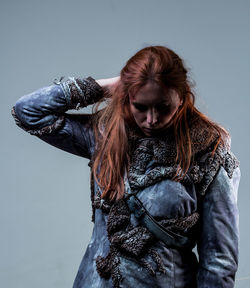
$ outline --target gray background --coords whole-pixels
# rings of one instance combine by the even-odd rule
[[[239,190],[240,229],[241,233],[239,270],[237,274],[236,287],[250,287],[249,214],[249,184],[248,167],[249,159],[249,120],[250,20],[250,1],[184,1],[149,1],[89,0],[27,1],[8,0],[0,2],[1,56],[1,161],[0,242],[0,287],[44,287],[71,287],[92,232],[88,160],[65,152],[47,144],[16,126],[10,112],[13,104],[22,96],[44,86],[51,85],[54,79],[63,76],[91,76],[96,79],[117,76],[127,60],[138,50],[148,45],[166,45],[175,50],[185,61],[196,84],[197,104],[198,108],[228,129],[232,136],[232,150],[241,162],[241,180]]]

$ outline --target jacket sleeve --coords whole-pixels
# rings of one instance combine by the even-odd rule
[[[235,169],[231,178],[228,175],[223,166],[221,166],[205,194],[202,206],[202,215],[201,232],[197,246],[199,257],[199,265],[197,277],[197,288],[234,288],[235,276],[238,266],[239,240],[239,215],[237,205],[238,188],[241,174],[239,166]]]
[[[41,88],[29,94],[22,96],[11,109],[11,113],[17,125],[25,131],[58,148],[75,155],[90,159],[94,149],[94,137],[91,122],[93,114],[69,114],[64,112],[70,109],[78,109],[94,103],[100,99],[103,95],[102,87],[91,77],[81,79],[70,77],[67,81],[63,82],[61,80],[56,82],[52,85]]]

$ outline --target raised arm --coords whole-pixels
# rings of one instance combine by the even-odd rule
[[[210,185],[204,199],[202,207],[202,228],[198,244],[199,262],[199,268],[197,276],[197,288],[234,288],[235,276],[238,267],[239,229],[239,215],[237,205],[237,197],[240,178],[240,169],[238,166],[233,173],[232,178],[230,178],[224,168],[221,166],[216,176]]]
[[[79,114],[70,114],[64,113],[70,109],[79,109],[88,105],[96,102],[103,97],[103,87],[110,85],[114,82],[114,78],[98,80],[95,80],[91,77],[81,79],[70,77],[66,81],[58,80],[52,85],[41,88],[29,94],[22,96],[15,104],[12,108],[11,112],[18,126],[29,133],[38,137],[42,140],[58,148],[73,154],[90,159],[94,148],[94,142],[93,131],[91,125],[92,114],[81,115]]]

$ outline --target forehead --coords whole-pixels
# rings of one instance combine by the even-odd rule
[[[175,102],[179,97],[176,91],[173,89],[164,88],[160,86],[157,83],[149,82],[146,84],[137,91],[137,93],[130,97],[130,100],[134,102],[143,103],[149,105],[158,104],[162,103],[166,104]]]

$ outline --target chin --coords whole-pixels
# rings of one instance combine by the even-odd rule
[[[156,131],[149,131],[144,129],[146,128],[141,128],[142,131],[145,135],[150,137],[151,135],[151,137],[155,136],[160,135],[163,133],[164,133],[164,131],[168,130],[168,128],[172,127],[172,126],[168,124],[168,125],[165,126],[157,129],[154,130]]]
[[[149,137],[153,135],[154,134],[150,133],[143,131],[144,135],[149,136]]]
[[[146,131],[146,130],[142,128],[143,132],[146,136],[153,136],[158,134],[162,132],[162,129],[158,129],[154,131]]]

